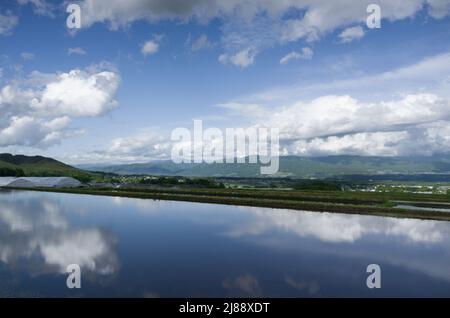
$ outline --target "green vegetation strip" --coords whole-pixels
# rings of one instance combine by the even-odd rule
[[[431,220],[450,221],[450,213],[442,212],[411,210],[405,209],[393,208],[389,200],[372,200],[378,204],[369,205],[365,200],[359,200],[365,204],[348,204],[332,202],[324,202],[324,198],[340,198],[343,196],[338,193],[320,193],[315,198],[316,202],[310,201],[314,196],[310,192],[306,193],[291,191],[289,196],[283,195],[277,196],[278,191],[216,190],[201,189],[183,190],[157,189],[136,189],[132,188],[124,189],[115,189],[105,188],[101,189],[89,188],[73,188],[67,189],[39,188],[29,188],[25,189],[21,188],[16,190],[24,190],[92,195],[164,200],[195,202],[231,205],[260,207],[309,211],[351,214],[423,219]],[[359,193],[352,193],[352,199],[356,202]],[[366,200],[367,196],[362,195]],[[422,202],[425,198],[421,197]]]

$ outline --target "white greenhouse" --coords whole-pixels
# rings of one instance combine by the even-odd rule
[[[69,188],[78,187],[82,186],[82,183],[75,179],[70,177],[24,177],[16,178],[4,177],[0,177],[0,187],[23,188],[41,187],[50,188]]]

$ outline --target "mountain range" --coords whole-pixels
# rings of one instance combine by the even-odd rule
[[[450,156],[420,157],[381,157],[347,156],[306,157],[288,156],[280,157],[280,165],[279,172],[269,177],[315,178],[324,178],[348,175],[361,175],[414,174],[450,174]],[[260,164],[224,164],[190,163],[176,164],[169,160],[164,161],[154,161],[146,163],[121,164],[117,165],[80,165],[79,168],[123,175],[136,175],[140,174],[174,176],[203,177],[241,177],[246,178],[265,177],[260,172]]]

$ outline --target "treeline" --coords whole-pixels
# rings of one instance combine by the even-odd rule
[[[25,174],[23,170],[19,168],[12,168],[0,167],[0,177],[21,177],[25,176]]]
[[[145,178],[139,181],[140,184],[150,185],[169,186],[189,186],[203,188],[225,188],[224,184],[211,179],[203,178],[190,178],[168,177],[158,177],[154,178]]]
[[[317,191],[341,191],[343,186],[342,184],[337,182],[315,181],[302,181],[293,186],[295,190],[301,190],[308,191],[306,190]]]

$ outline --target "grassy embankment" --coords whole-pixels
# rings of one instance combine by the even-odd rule
[[[395,208],[396,202],[407,201],[413,205],[425,207],[449,207],[446,203],[450,204],[450,196],[434,194],[429,195],[400,193],[379,193],[357,192],[327,191],[297,191],[226,189],[162,189],[126,188],[115,189],[111,188],[86,188],[64,189],[33,188],[26,190],[94,195],[124,197],[148,199],[183,201],[259,207],[276,208],[325,212],[382,216],[450,221],[450,213],[445,212],[423,211]]]

